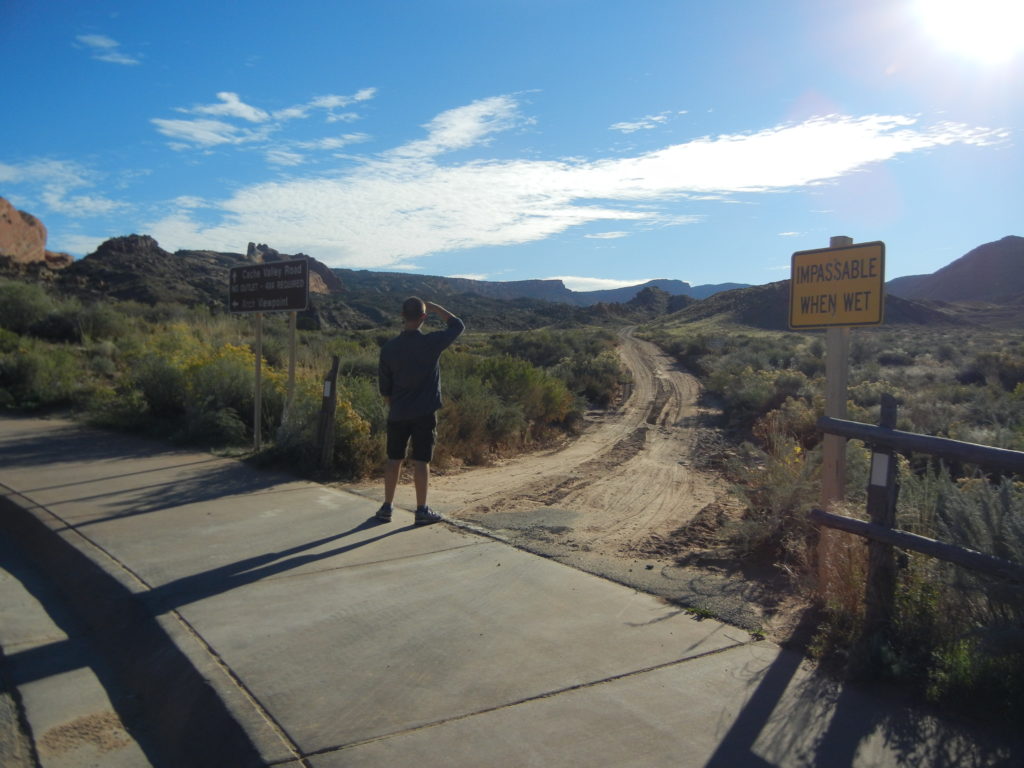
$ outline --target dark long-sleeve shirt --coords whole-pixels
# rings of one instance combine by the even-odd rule
[[[461,335],[465,328],[463,321],[455,316],[448,320],[446,329],[425,334],[418,330],[407,330],[385,343],[380,352],[379,365],[379,392],[390,399],[389,421],[401,421],[414,419],[431,414],[442,406],[439,360],[441,353]]]

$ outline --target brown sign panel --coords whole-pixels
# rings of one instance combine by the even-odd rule
[[[884,271],[885,251],[884,242],[875,242],[797,252],[793,253],[790,286],[789,326],[794,329],[817,328],[841,326],[875,325],[882,324],[884,305]]]
[[[306,259],[250,264],[231,268],[229,280],[229,311],[233,313],[299,311],[307,308],[309,279],[308,263]]]

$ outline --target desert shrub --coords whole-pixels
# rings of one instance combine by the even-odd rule
[[[915,362],[915,357],[902,351],[894,351],[881,352],[877,357],[877,361],[881,366],[894,367],[909,366]]]
[[[1007,391],[1013,391],[1015,387],[1024,381],[1024,355],[1014,354],[1004,351],[996,351],[986,350],[979,353],[957,373],[957,380],[964,384],[977,384],[986,383],[990,386],[999,387]]]
[[[62,345],[51,345],[40,341],[25,339],[18,347],[0,356],[0,388],[5,394],[0,397],[5,406],[33,409],[74,404],[80,396],[84,396],[91,383],[83,374],[82,362],[72,350]]]
[[[485,463],[489,451],[497,444],[504,442],[515,444],[521,441],[526,424],[525,416],[513,406],[504,402],[483,380],[475,375],[455,377],[447,386],[446,403],[439,415],[439,457],[443,461],[458,457],[475,464]],[[494,419],[500,414],[505,425],[514,423],[523,429],[516,434],[508,429],[501,436],[494,428]],[[516,419],[509,416],[509,410],[517,410]]]
[[[5,328],[0,327],[0,354],[4,354],[16,351],[21,341],[20,335]]]
[[[86,422],[96,426],[129,431],[140,431],[150,424],[150,406],[143,393],[137,389],[107,384],[96,387],[85,404],[83,417]]]
[[[738,481],[736,490],[746,501],[746,510],[743,517],[730,533],[730,539],[741,555],[767,558],[795,576],[805,569],[808,561],[808,542],[812,529],[807,514],[817,501],[819,491],[816,474],[820,459],[816,452],[805,451],[800,444],[777,425],[766,426],[769,435],[766,449],[762,449],[750,443],[744,443],[737,458],[729,469],[730,475]]]
[[[130,377],[130,387],[140,392],[149,412],[157,417],[172,419],[184,413],[188,400],[187,381],[183,365],[175,360],[156,353],[151,353],[133,361]]]
[[[562,381],[549,375],[525,361],[509,357],[497,358],[488,357],[477,361],[475,372],[501,399],[519,405],[526,420],[536,427],[541,427],[558,422],[566,417],[573,403],[573,397]]]
[[[319,474],[318,432],[322,398],[320,382],[312,376],[304,376],[296,381],[295,394],[274,435],[274,441],[264,452],[263,459],[286,466],[306,476]],[[347,398],[341,396],[343,389],[339,387],[339,397],[335,412],[332,475],[354,479],[365,476],[381,467],[384,459],[384,440],[381,434],[373,432],[369,423],[356,412]]]
[[[56,308],[56,304],[41,285],[16,282],[2,282],[0,286],[0,326],[19,334],[24,334],[33,326],[45,320]]]
[[[845,663],[857,674],[890,678],[930,699],[975,715],[1015,723],[1024,713],[1024,587],[909,551],[898,573],[892,623],[883,638],[864,636],[865,544],[831,531],[818,550],[834,560],[821,559],[819,596],[825,615],[813,648]],[[1007,479],[994,483],[984,479],[954,480],[944,468],[915,473],[907,460],[899,460],[900,492],[897,508],[897,527],[1024,564],[1024,486]],[[855,507],[845,514],[864,517]]]
[[[563,381],[571,392],[578,394],[597,407],[606,408],[623,388],[627,375],[618,356],[613,350],[604,351],[593,357],[580,354],[564,359],[550,370],[552,374]]]
[[[79,334],[81,338],[97,341],[102,340],[119,339],[123,337],[129,332],[130,326],[128,316],[106,303],[98,302],[75,308],[68,313],[79,329]]]
[[[606,407],[620,392],[628,376],[615,351],[615,337],[606,331],[552,332],[545,330],[525,333],[497,334],[490,336],[486,351],[487,356],[505,355],[526,361],[563,381],[570,392],[583,397],[586,401],[599,407]]]

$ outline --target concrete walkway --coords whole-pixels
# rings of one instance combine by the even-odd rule
[[[26,714],[37,746],[67,718],[113,707],[140,749],[116,764],[164,766],[570,766],[948,766],[1020,765],[1021,754],[926,715],[818,678],[793,654],[717,621],[696,619],[656,598],[445,524],[415,529],[410,513],[398,509],[390,525],[369,521],[379,502],[358,495],[255,469],[238,462],[52,420],[1,418],[0,428],[0,531],[55,587],[99,651],[94,665],[59,635],[24,647],[4,622],[0,634],[10,674],[22,692],[89,665],[110,696],[101,702],[68,708],[65,692],[48,711],[41,695]],[[12,590],[0,589],[0,618],[20,612]],[[0,547],[0,566],[13,574]]]

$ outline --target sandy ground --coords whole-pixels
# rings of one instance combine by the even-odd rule
[[[450,520],[553,559],[670,599],[679,605],[706,612],[753,631],[765,629],[773,601],[762,582],[738,577],[732,564],[716,568],[693,564],[694,530],[735,512],[740,506],[721,477],[701,467],[699,448],[704,414],[698,404],[700,383],[654,345],[634,337],[630,328],[620,332],[620,355],[632,374],[632,389],[617,408],[588,413],[581,437],[559,447],[522,455],[489,466],[436,474],[431,477],[430,502]],[[413,489],[405,477],[395,503],[407,507]],[[376,498],[382,494],[378,484],[360,484],[354,489]]]

